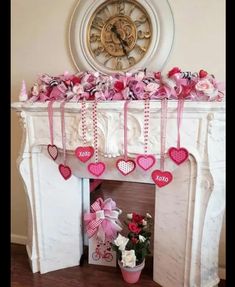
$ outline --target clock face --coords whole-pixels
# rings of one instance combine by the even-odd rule
[[[98,6],[92,15],[88,24],[87,35],[87,44],[91,56],[97,64],[103,66],[106,70],[113,71],[127,71],[134,67],[146,54],[150,45],[152,37],[152,24],[149,15],[143,6],[135,0],[109,0]]]

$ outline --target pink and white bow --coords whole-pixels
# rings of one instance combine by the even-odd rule
[[[122,211],[117,207],[115,202],[111,198],[107,198],[104,202],[102,198],[98,198],[91,206],[91,212],[84,215],[84,220],[88,237],[90,238],[96,235],[98,239],[103,242],[107,240],[112,240],[117,237],[117,233],[122,230],[120,220],[119,222],[118,217]]]

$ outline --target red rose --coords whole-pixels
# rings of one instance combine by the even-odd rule
[[[128,227],[131,232],[136,233],[138,234],[141,230],[142,229],[138,227],[136,223],[132,222],[128,224]]]
[[[181,73],[181,71],[178,67],[174,67],[173,69],[168,72],[168,76],[169,78],[173,76],[173,75],[177,73]]]
[[[144,217],[138,214],[133,212],[132,217],[132,222],[139,223],[144,219]]]
[[[114,84],[114,88],[116,92],[119,92],[123,90],[124,89],[124,85],[123,82],[120,81],[116,81]]]

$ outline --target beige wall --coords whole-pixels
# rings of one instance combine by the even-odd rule
[[[30,88],[36,79],[38,74],[45,72],[54,75],[60,74],[66,70],[70,72],[76,72],[69,55],[67,36],[69,18],[77,0],[11,0],[12,18],[11,35],[12,33],[11,64],[11,69],[12,101],[18,101],[18,96],[20,89],[22,79],[26,81],[27,88]],[[175,21],[175,38],[172,52],[163,71],[167,71],[174,66],[179,66],[182,70],[189,71],[197,71],[202,68],[207,71],[214,74],[217,79],[221,80],[225,80],[225,0],[169,0],[173,12]],[[22,137],[20,124],[15,112],[12,112],[11,130],[12,134],[11,147],[12,154],[11,161],[11,179],[12,183],[11,196],[12,201],[11,224],[11,231],[14,238],[19,241],[27,235],[27,215],[24,188],[17,169],[16,162],[20,149],[21,137]],[[220,265],[225,267],[225,229],[224,227],[221,235],[220,254]]]

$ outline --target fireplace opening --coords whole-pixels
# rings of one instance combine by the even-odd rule
[[[116,202],[118,208],[122,209],[122,214],[118,217],[122,224],[126,218],[127,213],[135,212],[144,215],[148,212],[154,220],[155,216],[155,186],[154,184],[123,181],[107,180],[90,180],[90,186],[94,187],[93,191],[91,187],[90,200],[91,205],[96,199],[100,197],[104,199],[111,198]],[[150,231],[152,232],[150,249],[151,255],[146,257],[146,272],[152,277],[153,265],[153,257],[154,227],[154,223]],[[120,234],[126,235],[128,232],[128,228],[124,223],[123,225],[123,229]]]

